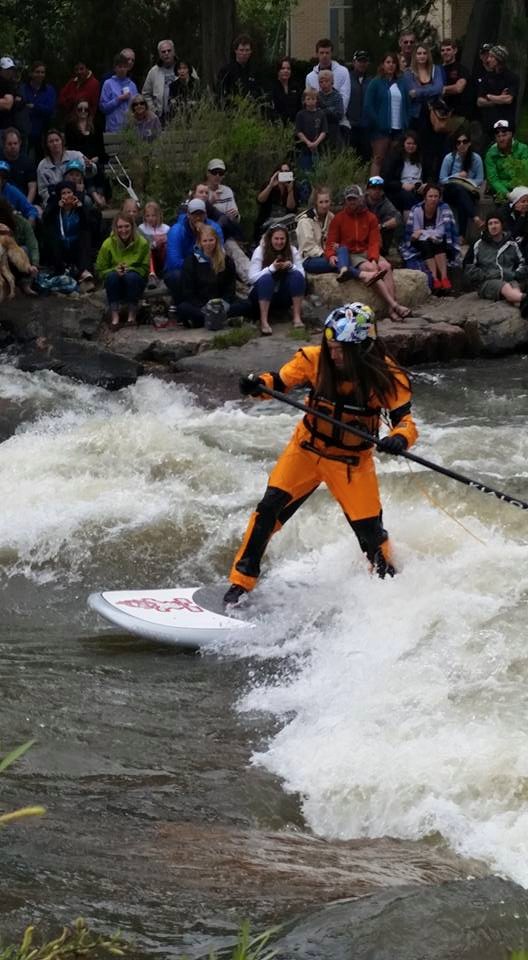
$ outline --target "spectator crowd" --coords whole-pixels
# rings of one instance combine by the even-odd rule
[[[275,307],[291,307],[293,327],[302,327],[302,302],[313,274],[333,274],[336,284],[352,278],[378,292],[392,321],[404,320],[411,311],[397,300],[392,267],[398,255],[404,268],[423,271],[435,296],[452,294],[451,268],[462,264],[467,281],[483,298],[508,300],[527,316],[528,185],[528,146],[515,136],[519,79],[508,66],[509,51],[500,43],[483,44],[473,73],[461,64],[457,42],[447,37],[439,44],[439,57],[410,30],[402,30],[396,51],[388,51],[372,66],[367,50],[357,50],[349,67],[336,60],[330,39],[317,40],[313,68],[300,78],[294,61],[282,56],[272,77],[265,79],[256,66],[250,36],[236,37],[231,60],[220,71],[214,93],[227,119],[233,96],[254,98],[269,121],[292,125],[291,151],[262,184],[255,184],[256,223],[243,223],[223,158],[210,158],[200,183],[189,183],[189,193],[167,220],[155,196],[141,206],[132,198],[124,202],[108,230],[105,214],[113,193],[106,166],[105,137],[130,131],[146,144],[156,140],[168,123],[182,123],[204,91],[192,62],[178,57],[172,40],[159,41],[156,60],[143,81],[135,75],[135,51],[124,47],[114,58],[111,72],[100,79],[81,61],[59,91],[48,81],[46,63],[36,60],[24,75],[9,54],[0,58],[0,254],[26,296],[52,291],[91,293],[99,280],[108,298],[110,324],[134,323],[146,287],[157,288],[163,280],[172,298],[171,321],[186,326],[219,328],[233,316],[256,316],[263,336],[273,333],[270,318]],[[368,168],[366,184],[341,184],[338,198],[324,182],[311,187],[321,157],[354,150]],[[25,256],[9,256],[15,245]]]

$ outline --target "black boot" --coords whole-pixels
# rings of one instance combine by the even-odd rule
[[[227,591],[223,597],[223,601],[225,605],[236,605],[240,600],[247,592],[246,589],[241,586],[236,584],[232,584]]]

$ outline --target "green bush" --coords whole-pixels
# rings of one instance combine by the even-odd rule
[[[228,172],[226,181],[234,191],[240,211],[243,224],[250,233],[257,213],[257,193],[261,185],[281,161],[291,153],[293,145],[293,127],[270,122],[264,115],[261,106],[246,98],[237,98],[227,111],[221,111],[213,97],[205,96],[188,112],[182,111],[167,126],[151,147],[139,147],[135,159],[149,155],[145,173],[143,199],[153,198],[161,203],[167,216],[175,216],[193,183],[204,179],[208,160],[217,157],[224,159]]]
[[[343,189],[348,185],[357,183],[364,186],[368,176],[368,167],[352,149],[344,151],[330,151],[320,153],[312,171],[308,172],[307,178],[312,186],[323,185],[330,189],[334,204],[341,204],[343,200]]]

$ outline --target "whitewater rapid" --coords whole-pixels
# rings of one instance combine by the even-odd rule
[[[252,762],[281,777],[285,790],[299,794],[307,823],[317,835],[342,838],[387,836],[416,839],[439,834],[460,854],[484,860],[494,870],[528,887],[528,795],[526,605],[528,586],[528,514],[401,461],[378,457],[385,523],[395,544],[400,575],[384,582],[369,576],[352,532],[325,489],[319,490],[271,544],[252,609],[259,628],[242,646],[233,641],[204,655],[249,658],[247,687],[237,703],[238,711],[271,714],[278,730],[253,755]],[[103,587],[193,585],[223,579],[251,509],[263,493],[268,469],[289,436],[297,416],[276,404],[228,403],[206,411],[189,390],[148,378],[115,395],[44,373],[28,376],[7,365],[0,370],[0,399],[18,423],[15,433],[0,445],[0,496],[7,507],[0,516],[0,584],[8,603],[11,580],[44,589],[54,596],[70,588],[79,594]],[[417,379],[416,399],[420,454],[528,499],[528,439],[524,428],[526,401],[522,376],[508,378],[503,372],[502,385],[482,387],[478,378],[425,374]],[[84,610],[80,616],[96,630],[103,625]],[[253,664],[270,663],[265,680]]]

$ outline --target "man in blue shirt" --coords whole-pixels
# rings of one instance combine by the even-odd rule
[[[167,236],[167,243],[165,264],[164,281],[169,290],[176,305],[182,301],[181,279],[183,264],[186,257],[191,254],[198,240],[200,226],[205,223],[215,230],[223,244],[224,239],[222,230],[219,224],[207,218],[205,202],[197,197],[189,202],[186,213],[181,215],[178,220],[171,228]]]
[[[22,192],[12,184],[7,181],[10,173],[10,164],[4,160],[0,160],[0,196],[9,202],[13,208],[21,214],[34,226],[36,221],[39,217],[39,213],[36,207],[30,204]]]

